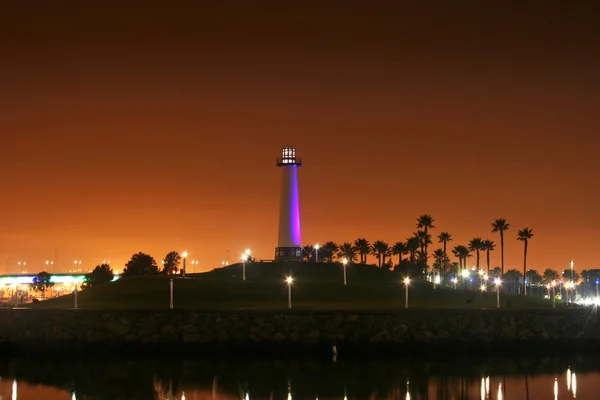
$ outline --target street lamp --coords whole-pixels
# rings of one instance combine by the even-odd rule
[[[451,281],[454,285],[454,288],[457,289],[458,278],[455,277],[451,279]]]
[[[570,262],[571,276],[571,280],[574,281],[574,262],[572,259]]]
[[[80,271],[81,270],[81,266],[82,262],[81,260],[74,260],[75,269],[74,271],[75,273]]]
[[[246,272],[245,274],[246,266],[246,262],[248,259],[248,255],[247,253],[243,253],[241,257],[243,265],[242,278],[244,282],[246,279]]]
[[[497,308],[500,308],[500,290],[501,280],[498,278],[496,278],[494,282],[496,287],[497,297]]]
[[[596,283],[596,297],[598,300],[599,293],[598,289],[599,281],[597,278]]]
[[[410,279],[409,277],[405,277],[403,282],[405,286],[405,308],[408,308],[409,306],[409,292],[408,294],[409,289],[408,288],[410,283]]]
[[[483,291],[481,292],[486,291],[487,287],[487,286],[482,284],[480,287],[480,290]]]
[[[469,270],[465,268],[464,270],[463,268],[462,274],[461,272],[463,279],[463,284],[465,291],[466,289],[466,282],[469,276]]]
[[[190,262],[193,266],[194,264],[194,274],[196,271],[196,267],[199,263],[199,261],[197,260],[191,260]]]
[[[23,267],[26,266],[26,262],[23,262],[19,261],[18,264],[20,267],[20,273],[23,274]]]
[[[293,278],[289,276],[286,278],[286,282],[288,286],[288,307],[290,310],[292,306],[291,293],[291,287],[293,282]]]
[[[188,254],[187,251],[184,251],[182,255],[183,259],[182,277],[185,278],[186,274],[186,263]]]
[[[314,245],[315,253],[315,262],[318,263],[318,251],[320,247],[318,243]]]
[[[344,258],[342,262],[343,266],[343,281],[345,287],[347,285],[346,272],[346,267],[348,262],[347,258]]]

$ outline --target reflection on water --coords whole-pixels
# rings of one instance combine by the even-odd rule
[[[0,361],[0,400],[32,400],[36,399],[59,400],[140,399],[173,400],[288,400],[321,399],[354,400],[358,399],[415,400],[427,399],[454,400],[498,400],[575,399],[597,399],[600,391],[600,362],[586,358],[566,361],[552,359],[536,360],[444,360],[405,360],[326,362],[301,360],[291,361],[237,360],[84,360],[65,362],[30,360]]]

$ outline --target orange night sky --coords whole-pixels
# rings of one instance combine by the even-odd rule
[[[467,7],[398,5],[393,2],[321,2],[227,2],[211,5],[166,8],[166,2],[144,2],[144,7],[126,7],[117,2],[11,2],[0,3],[0,189],[0,273],[4,273],[4,257],[27,261],[33,273],[59,248],[62,270],[68,270],[76,258],[91,267],[108,258],[118,271],[132,254],[143,250],[159,260],[170,250],[188,250],[203,271],[217,267],[230,251],[232,261],[248,246],[258,258],[272,259],[276,243],[280,170],[274,164],[282,146],[294,144],[305,163],[299,172],[303,243],[351,241],[360,236],[394,242],[413,234],[417,215],[427,212],[435,217],[434,237],[443,229],[454,236],[453,246],[479,236],[497,241],[492,266],[499,265],[499,237],[491,232],[491,221],[503,216],[511,225],[506,242],[506,269],[522,267],[522,243],[515,240],[518,228],[533,228],[528,264],[535,269],[566,268],[573,258],[577,269],[600,268],[596,248],[600,238],[599,137],[600,72],[597,12],[584,3],[502,2],[503,7]]]

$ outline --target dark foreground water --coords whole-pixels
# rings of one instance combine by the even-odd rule
[[[448,358],[426,359],[297,360],[208,360],[196,359],[184,360],[162,359],[26,359],[0,360],[0,400],[117,399],[184,399],[188,400],[263,399],[273,400],[318,399],[506,399],[512,400],[527,399],[600,399],[600,357],[574,357],[569,358],[503,359]]]

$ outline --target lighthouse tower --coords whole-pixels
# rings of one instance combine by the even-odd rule
[[[301,242],[300,219],[298,180],[297,172],[301,164],[301,159],[296,156],[296,148],[292,146],[287,146],[283,148],[281,157],[277,158],[277,166],[282,169],[282,180],[280,206],[278,245],[276,249],[275,258],[276,261],[302,261]]]

